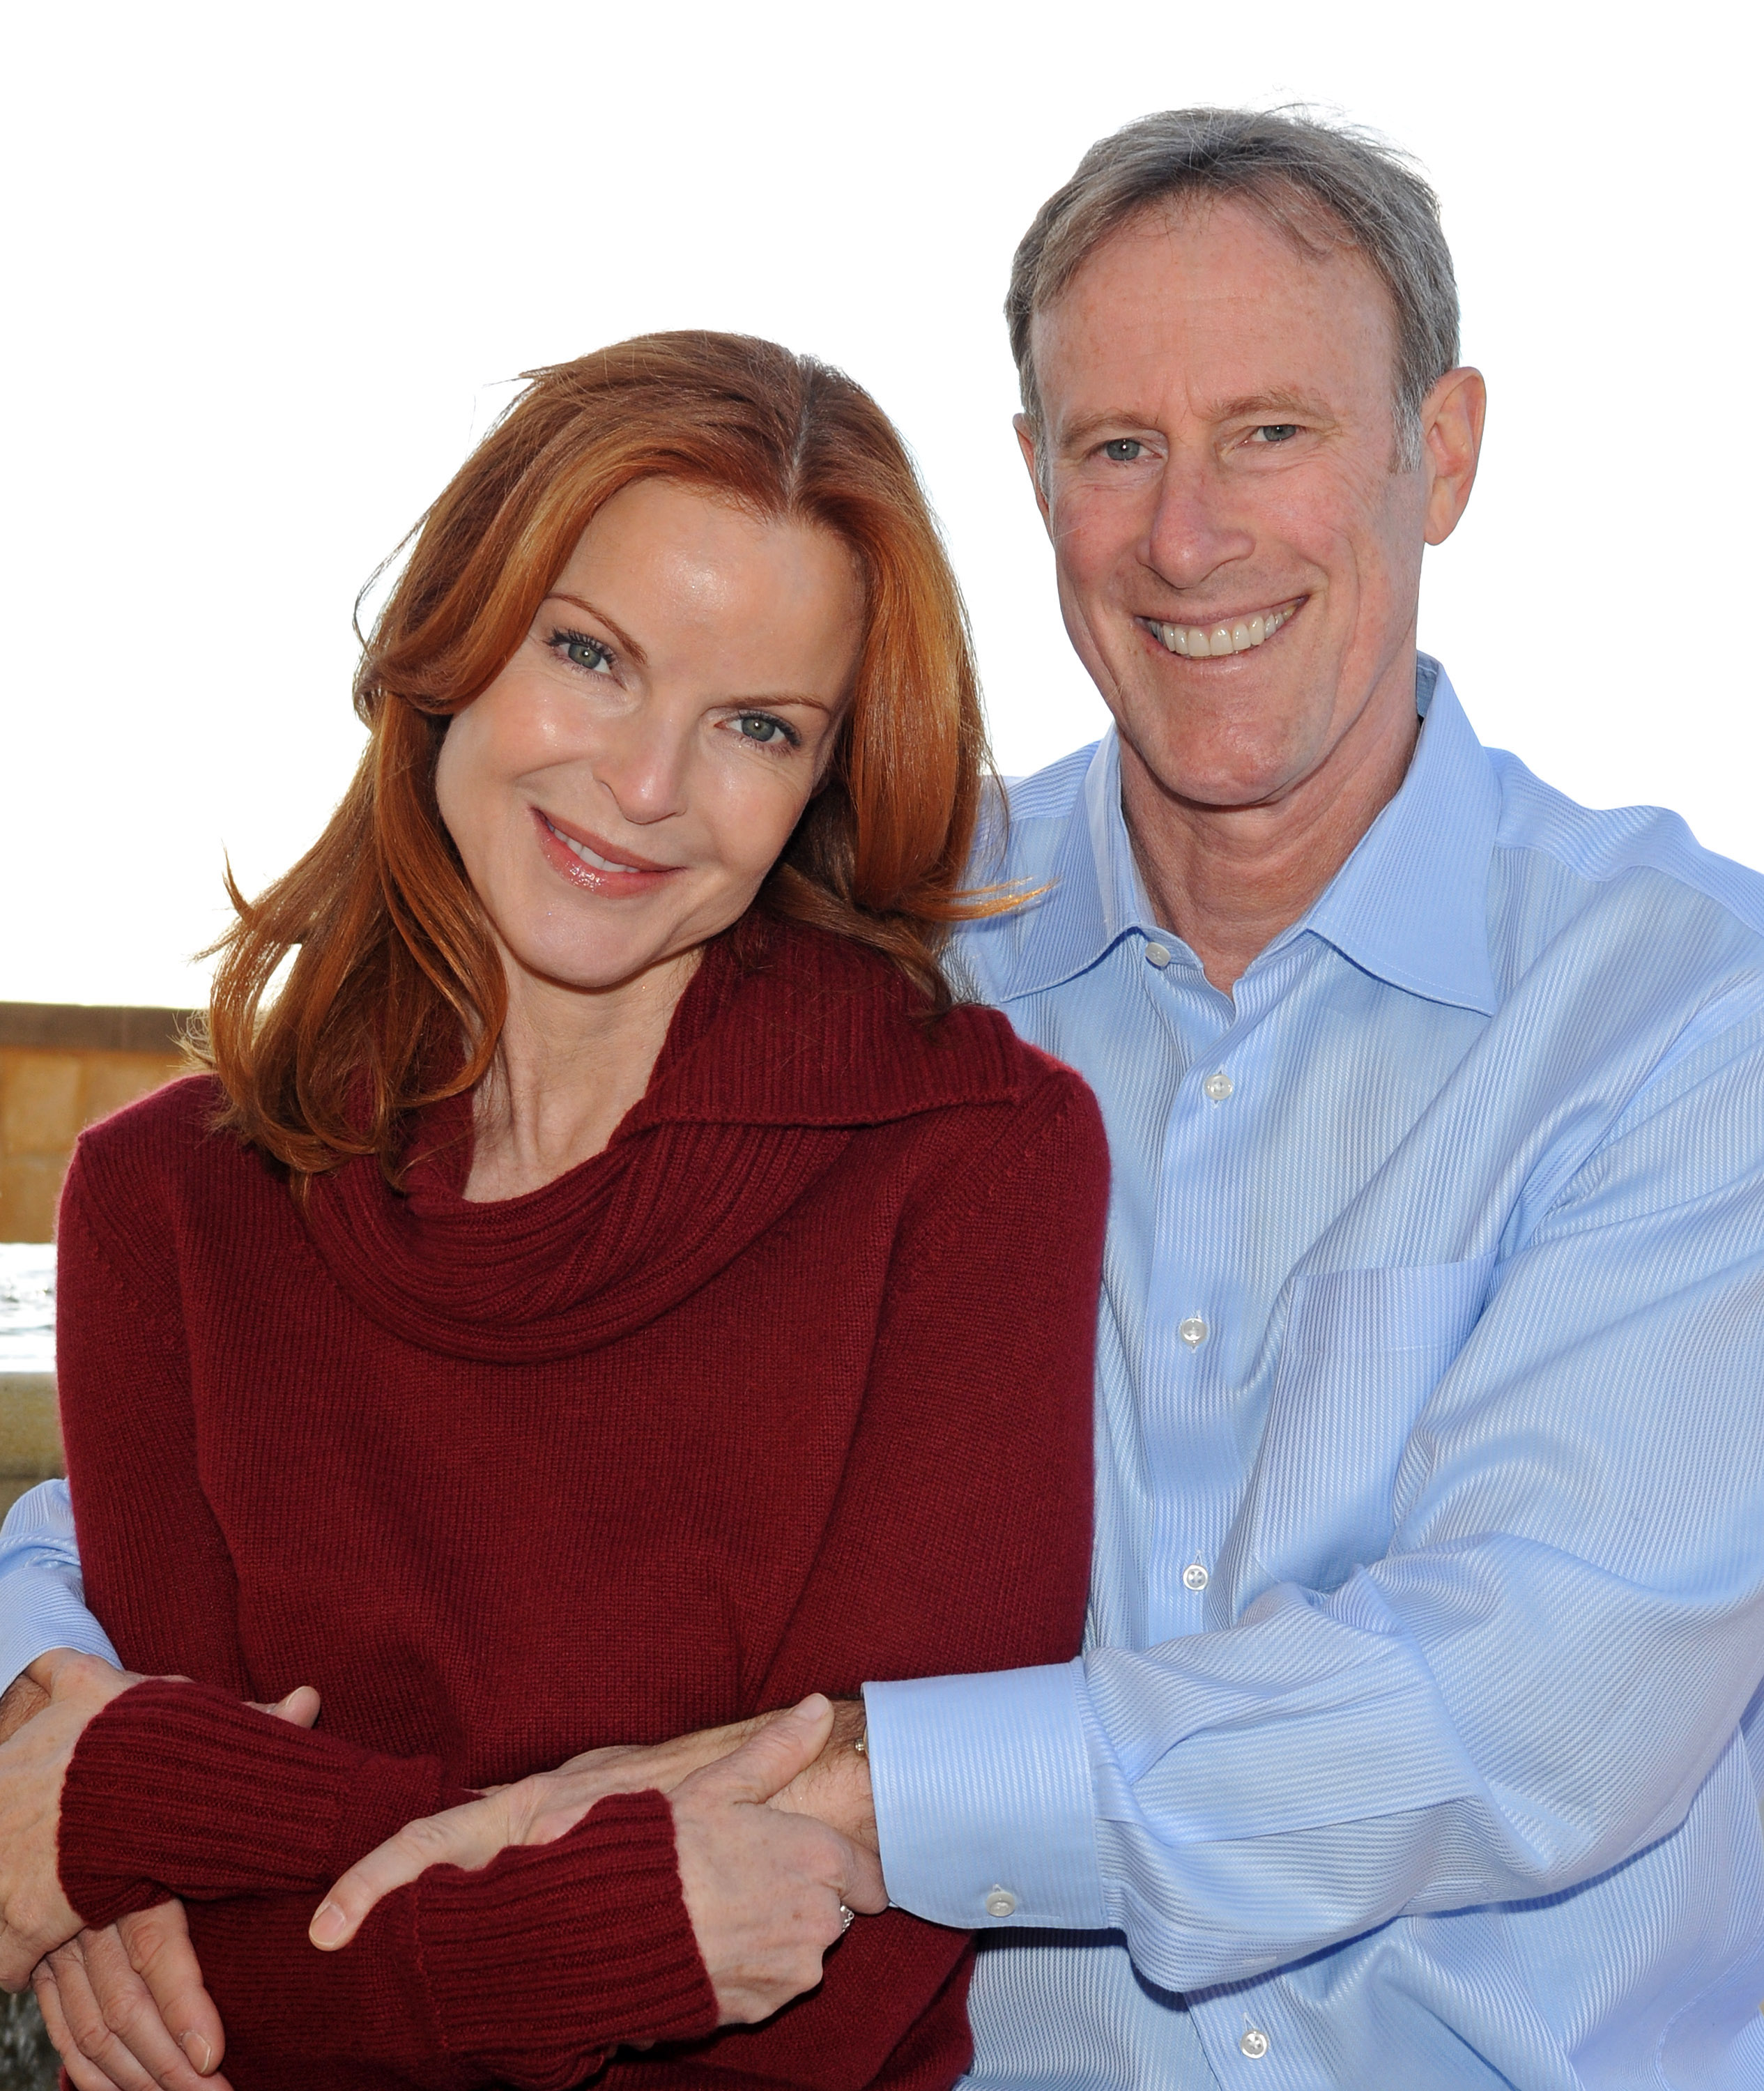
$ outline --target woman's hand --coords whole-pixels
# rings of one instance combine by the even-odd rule
[[[87,1724],[106,1704],[140,1679],[99,1659],[62,1649],[38,1658],[27,1675],[48,1697],[0,1748],[0,1986],[14,1994],[27,1988],[37,1961],[82,1929],[80,1921],[62,1891],[57,1863],[57,1837],[62,1791],[68,1762]]]
[[[554,1770],[490,1791],[477,1800],[413,1822],[347,1869],[317,1912],[308,1933],[313,1944],[327,1951],[347,1945],[377,1902],[437,1864],[479,1870],[508,1847],[551,1842],[574,1827],[599,1800],[612,1794],[654,1790],[670,1795],[694,1772],[729,1755],[775,1715],[767,1715],[649,1746],[610,1746],[584,1753]]]

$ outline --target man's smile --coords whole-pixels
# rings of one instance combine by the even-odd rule
[[[1135,620],[1170,653],[1192,657],[1218,657],[1248,651],[1261,645],[1292,619],[1308,598],[1301,597],[1265,609],[1218,617],[1193,624],[1169,623],[1143,616]]]

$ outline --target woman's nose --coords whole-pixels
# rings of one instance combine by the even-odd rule
[[[649,825],[684,812],[687,804],[692,736],[688,731],[655,715],[646,710],[614,729],[597,753],[593,765],[597,781],[608,791],[621,816],[633,826]]]

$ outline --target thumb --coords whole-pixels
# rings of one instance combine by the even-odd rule
[[[256,1709],[308,1730],[314,1726],[318,1718],[321,1705],[320,1695],[314,1688],[301,1685],[276,1702],[249,1702]]]
[[[783,1788],[820,1755],[832,1732],[835,1714],[830,1700],[815,1692],[785,1713],[774,1717],[730,1756],[696,1773],[692,1782],[714,1785],[720,1800],[763,1804]]]

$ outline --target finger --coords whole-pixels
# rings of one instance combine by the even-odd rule
[[[52,1691],[56,1672],[63,1662],[76,1655],[76,1651],[68,1648],[58,1648],[46,1651],[33,1660],[23,1674],[28,1676],[45,1692]]]
[[[45,1958],[54,1975],[63,2023],[70,2046],[58,2050],[71,2077],[83,2086],[88,2084],[101,2091],[114,2085],[115,2091],[153,2091],[153,2079],[123,2047],[106,2024],[92,1985],[82,1940],[71,1942]]]
[[[511,1842],[507,1796],[511,1788],[409,1824],[352,1866],[335,1883],[314,1916],[308,1934],[311,1942],[322,1951],[335,1951],[351,1942],[369,1912],[386,1895],[414,1881],[431,1866],[445,1863],[472,1871],[482,1868]]]
[[[721,1800],[762,1804],[779,1791],[819,1756],[831,1733],[835,1713],[830,1701],[817,1692],[759,1729],[732,1754],[693,1775]]]
[[[840,1903],[860,1914],[878,1915],[889,1908],[889,1898],[880,1864],[875,1855],[847,1840],[841,1840],[845,1843],[846,1863],[839,1896]]]
[[[211,2091],[222,2080],[197,2073],[159,2015],[159,2007],[130,1959],[130,1951],[115,1927],[98,1932],[81,1932],[77,1946],[51,1958],[63,1991],[63,2011],[84,2054],[124,2091]]]
[[[117,1929],[131,1965],[144,1985],[166,2029],[197,2076],[218,2085],[222,2080],[211,2076],[225,2052],[225,2033],[218,2011],[205,1989],[182,1902],[173,1900],[121,1919]]]
[[[118,2091],[113,2080],[82,2054],[69,2027],[63,2009],[57,1978],[46,1958],[32,1973],[32,1984],[45,2031],[75,2091]]]
[[[308,1685],[297,1688],[276,1702],[248,1702],[257,1709],[300,1727],[309,1729],[315,1724],[320,1712],[321,1699],[317,1689]]]

